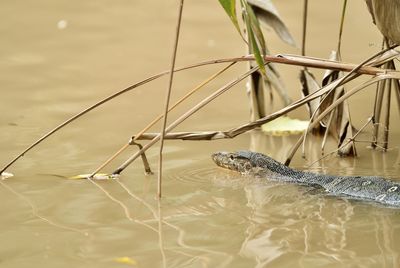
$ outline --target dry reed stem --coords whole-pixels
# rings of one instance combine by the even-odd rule
[[[226,131],[214,131],[192,132],[186,132],[168,133],[165,138],[168,139],[195,140],[212,140],[233,138],[237,136],[271,121],[315,99],[327,93],[335,83],[332,83],[314,92],[305,97],[304,97],[285,107],[280,110],[273,113],[265,117],[261,118],[257,120]],[[139,139],[144,140],[149,139],[154,140],[160,133],[144,133]]]
[[[399,115],[400,113],[400,82],[398,80],[394,80],[395,90],[395,94],[397,102],[398,106],[397,104]]]
[[[389,130],[390,116],[391,98],[392,90],[393,88],[396,92],[398,90],[399,82],[399,80],[395,80],[391,79],[389,83],[389,86],[387,94],[387,105],[386,109],[385,126],[386,126],[384,130],[384,140],[383,145],[385,152],[388,148]],[[389,62],[388,63],[388,67],[393,69],[397,69],[396,68],[394,61],[393,60]]]
[[[129,142],[125,144],[113,155],[92,172],[92,174],[88,177],[92,177],[99,172],[106,166],[110,163],[124,151],[138,140],[142,135],[144,133],[158,122],[163,116],[163,114],[161,114],[158,116],[135,135],[131,138]],[[237,62],[233,62],[228,65],[202,82],[194,88],[187,93],[171,106],[168,111],[169,112],[176,108],[180,104],[206,85],[234,65]],[[147,172],[147,174],[151,174],[151,172]],[[142,153],[142,158],[144,155]]]
[[[131,145],[135,145],[139,147],[139,151],[140,150],[144,147],[141,144],[137,143],[133,140],[132,140],[123,146],[115,153],[108,159],[103,163],[93,172],[86,178],[88,178],[93,179],[96,174],[113,160],[117,157],[126,149]],[[153,174],[152,172],[146,156],[145,153],[142,153],[141,156],[145,171],[145,174],[149,175]]]
[[[303,19],[302,36],[302,42],[301,51],[301,55],[304,56],[306,55],[306,38],[307,28],[308,10],[308,0],[304,0],[303,5]]]
[[[387,81],[385,80],[377,84],[377,90],[374,103],[374,113],[373,117],[374,121],[373,138],[373,142],[371,145],[372,148],[375,148],[377,145],[379,133],[379,129],[381,117],[382,106],[385,89]]]
[[[202,82],[182,97],[169,108],[168,112],[172,111],[175,108],[191,96],[200,89],[216,78],[235,64],[237,62],[233,62],[228,65]],[[144,133],[157,123],[163,116],[162,114],[161,114],[157,117],[138,133],[137,134],[133,136],[133,141],[135,141]]]
[[[338,59],[341,59],[341,50],[342,38],[344,26],[345,14],[346,14],[347,0],[344,0],[342,10],[340,23],[339,30],[338,38],[337,51],[337,55]],[[334,110],[329,114],[329,118],[325,128],[325,131],[321,145],[321,154],[324,155],[325,146],[330,130],[335,114]],[[349,109],[347,109],[348,114],[347,116],[349,120],[350,128],[352,127],[351,119],[349,111]],[[334,94],[333,103],[339,97],[336,93]],[[353,150],[355,154],[356,149],[355,148],[354,143],[353,145]],[[303,156],[304,154],[304,149],[305,149],[303,146]],[[324,97],[328,97],[329,93],[328,94]],[[322,100],[321,102],[321,103],[325,100]],[[340,147],[343,148],[345,147]],[[304,142],[303,145],[304,146]]]
[[[383,140],[383,145],[384,151],[387,151],[388,147],[389,131],[390,112],[391,104],[391,98],[392,84],[392,80],[388,80],[387,86],[387,90],[386,107],[385,118],[384,122],[384,126],[383,135],[384,133]]]
[[[316,92],[300,99],[290,105],[283,108],[282,109],[271,114],[254,122],[247,123],[238,127],[225,131],[213,131],[191,132],[182,132],[166,133],[165,139],[195,140],[208,140],[229,139],[260,126],[273,120],[303,105],[308,102],[325,94],[329,91],[333,83],[323,88]],[[139,139],[140,140],[154,140],[160,133],[143,133]],[[396,77],[400,78],[400,74],[395,73],[395,75],[391,74],[380,75],[376,78],[379,80],[388,79]],[[369,83],[373,84],[375,80]],[[300,142],[302,141],[303,137],[301,137]],[[335,105],[341,103],[334,103]],[[338,101],[342,101],[339,98]]]
[[[66,120],[49,131],[31,144],[9,162],[4,167],[0,172],[0,174],[7,170],[10,166],[32,149],[41,143],[49,137],[57,132],[74,121],[105,103],[121,95],[159,78],[169,73],[171,71],[165,71],[151,76],[141,81],[108,96],[88,107]],[[200,63],[193,64],[175,69],[174,72],[178,72],[190,69],[204,66],[208,65],[224,63],[229,62],[238,62],[233,60],[232,59],[213,60],[200,62]]]
[[[355,138],[372,122],[372,117],[370,117],[364,125],[349,139],[338,148],[332,151],[313,162],[306,167],[309,168],[320,161],[335,153],[339,152],[342,148],[346,147],[349,143],[354,142],[355,142]]]
[[[131,145],[129,141],[128,143],[125,144],[119,149],[110,157],[93,171],[88,177],[88,178],[92,178],[99,172],[116,158],[127,149]]]
[[[180,29],[182,17],[183,8],[184,4],[184,0],[180,0],[179,11],[178,19],[175,34],[175,38],[173,50],[172,54],[171,65],[169,75],[169,80],[165,100],[164,111],[161,130],[160,131],[161,134],[160,139],[159,155],[158,172],[158,179],[157,194],[158,198],[161,198],[162,191],[161,187],[162,183],[162,173],[163,155],[164,141],[165,131],[167,123],[168,114],[170,99],[172,88],[174,72],[176,59],[177,50],[179,39]],[[165,259],[165,255],[162,254],[163,258],[163,263],[164,267],[166,266]],[[160,235],[161,237],[161,232]]]
[[[380,51],[362,62],[352,70],[341,78],[331,83],[331,84],[335,84],[322,99],[315,110],[310,119],[310,121],[307,129],[304,133],[302,137],[302,156],[305,157],[305,144],[307,136],[310,130],[315,127],[310,128],[311,122],[313,122],[316,115],[316,114],[320,112],[320,108],[322,104],[325,100],[333,91],[346,82],[350,81],[359,75],[357,72],[360,69],[364,66],[372,61],[376,58],[392,50],[394,46],[393,46]],[[297,151],[298,147],[294,146],[292,150],[289,157],[286,161],[286,162],[290,162],[290,158],[293,157],[295,152]],[[344,8],[345,10],[345,5]]]
[[[386,79],[400,79],[400,76],[393,74],[381,74],[357,86],[351,90],[340,97],[336,102],[331,105],[312,122],[309,125],[309,129],[311,129],[316,126],[319,122],[321,120],[341,103],[354,94],[368,86],[383,80]],[[302,143],[303,140],[306,133],[306,131],[300,138],[294,146],[292,151],[289,155],[285,162],[285,165],[288,165],[293,157],[295,152]]]
[[[258,120],[227,131],[219,131],[197,132],[184,132],[168,134],[166,136],[167,139],[199,140],[210,140],[228,138],[233,138],[238,135],[262,125],[263,124],[273,120],[282,115],[287,113],[312,100],[319,97],[328,92],[331,88],[336,86],[336,83],[340,80],[338,80],[313,93],[274,113]],[[155,133],[144,133],[140,139],[152,139],[152,143],[156,139],[159,134]],[[388,75],[396,77],[396,75],[400,78],[400,73],[393,71]],[[373,61],[376,65],[377,63],[381,64],[381,58],[377,61],[379,62]],[[365,67],[360,67],[358,68],[362,69]],[[344,79],[345,77],[340,78]]]
[[[218,97],[225,92],[259,69],[258,67],[254,67],[236,79],[225,85],[215,92],[201,101],[180,117],[172,123],[166,128],[166,132],[170,131],[206,105],[213,100]],[[157,142],[160,137],[159,133],[155,138],[144,146],[142,150],[139,151],[133,155],[114,171],[113,174],[119,174],[136,159],[139,155],[145,151]]]
[[[0,172],[0,174],[7,170],[14,163],[32,149],[67,125],[105,103],[117,97],[138,87],[163,76],[169,73],[169,71],[165,71],[149,77],[137,83],[108,96],[71,117],[54,128],[49,131],[26,148],[9,162],[3,168]],[[298,56],[294,55],[288,55],[280,54],[282,55],[273,56],[267,55],[263,57],[266,62],[271,62],[283,64],[324,69],[340,70],[346,72],[348,72],[355,68],[357,65],[347,63],[343,63],[322,59]],[[241,57],[228,58],[205,61],[176,69],[174,72],[177,72],[190,69],[208,65],[232,62],[252,61],[256,60],[253,55],[249,55]],[[370,75],[374,75],[391,70],[386,70],[368,66],[366,66],[359,69],[357,73]]]
[[[330,83],[334,85],[323,97],[320,101],[315,110],[310,118],[309,124],[307,129],[302,137],[303,141],[302,142],[302,156],[305,157],[305,143],[308,133],[312,128],[310,126],[311,122],[313,122],[316,116],[320,111],[321,106],[323,103],[334,90],[346,83],[356,78],[359,75],[354,72],[350,72],[341,78]],[[327,127],[326,131],[329,131]]]
[[[321,154],[324,155],[324,153],[326,142],[328,138],[329,134],[329,129],[331,126],[334,115],[334,112],[330,113],[328,121],[327,120],[325,131],[321,145]],[[336,101],[338,96],[335,95],[333,101],[333,102]],[[304,146],[303,148],[304,151]],[[304,143],[302,144],[304,145]]]
[[[342,37],[344,26],[344,21],[346,12],[347,4],[347,0],[344,0],[343,3],[341,18],[339,30],[338,42],[337,47],[337,51],[340,56],[341,53],[341,47]]]

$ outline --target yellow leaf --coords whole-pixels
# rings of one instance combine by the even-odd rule
[[[116,262],[130,265],[134,266],[137,265],[137,261],[135,259],[128,257],[118,257],[120,258],[115,258],[114,261],[116,261]]]
[[[262,131],[269,135],[276,136],[281,136],[299,134],[303,133],[307,128],[309,123],[308,121],[304,121],[296,119],[292,119],[288,117],[284,116],[276,119],[263,125],[262,126]]]

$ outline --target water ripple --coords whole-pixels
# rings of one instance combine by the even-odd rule
[[[214,168],[192,168],[188,169],[180,169],[173,173],[173,175],[169,176],[172,179],[182,182],[192,184],[208,184],[210,183],[210,179],[215,175],[216,169]]]

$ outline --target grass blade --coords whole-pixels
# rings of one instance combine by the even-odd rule
[[[219,0],[220,3],[231,20],[243,40],[245,40],[245,39],[240,29],[240,28],[237,16],[236,7],[236,0]]]

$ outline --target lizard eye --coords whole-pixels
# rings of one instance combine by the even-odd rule
[[[230,160],[234,160],[234,156],[232,155],[229,156]]]

